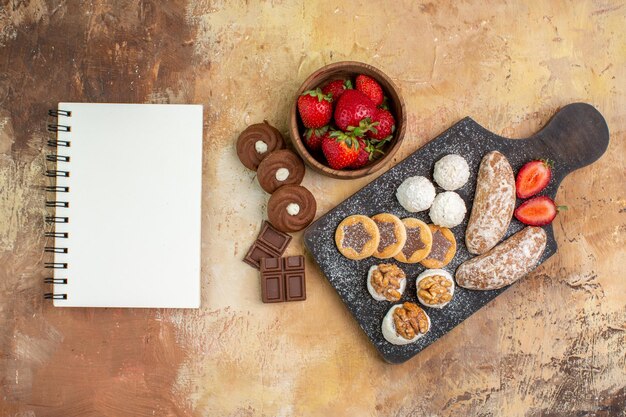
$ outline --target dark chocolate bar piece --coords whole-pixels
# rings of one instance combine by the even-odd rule
[[[260,264],[262,296],[262,302],[269,303],[287,301],[298,301],[306,299],[306,282],[304,257],[301,255],[282,258],[263,258]]]
[[[260,232],[256,240],[250,248],[243,261],[256,269],[260,269],[260,263],[262,258],[279,258],[285,251],[292,238],[291,236],[276,229],[267,221],[264,221]]]

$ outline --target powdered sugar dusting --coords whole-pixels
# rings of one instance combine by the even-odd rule
[[[497,244],[506,232],[515,207],[515,181],[513,172],[507,159],[500,152],[489,152],[482,160],[479,169],[474,205],[470,217],[466,237],[466,243],[472,253],[484,253]]]
[[[498,295],[505,289],[486,291],[473,291],[457,287],[453,300],[442,310],[424,307],[432,322],[432,328],[425,336],[416,342],[405,346],[392,345],[384,339],[381,330],[382,319],[393,303],[385,301],[374,301],[367,289],[366,279],[369,268],[381,261],[374,258],[353,261],[343,257],[335,247],[334,238],[335,229],[345,217],[355,214],[371,216],[383,212],[391,213],[401,218],[414,217],[429,223],[427,212],[414,214],[407,211],[400,205],[395,196],[396,189],[407,177],[419,175],[431,178],[434,162],[451,152],[465,157],[470,169],[470,177],[467,183],[457,191],[470,211],[474,194],[478,167],[483,156],[493,150],[498,150],[506,156],[515,170],[529,160],[546,157],[545,150],[537,146],[529,146],[529,141],[505,139],[487,131],[469,118],[466,118],[427,144],[313,223],[305,232],[305,245],[327,278],[385,360],[394,363],[404,362],[438,339]],[[460,225],[451,229],[457,240],[457,254],[445,269],[453,274],[458,266],[471,257],[464,244],[464,235],[467,224],[467,217]],[[425,268],[419,264],[403,264],[390,259],[407,273],[407,287],[400,302],[405,301],[417,302],[415,279]],[[540,263],[556,252],[556,246],[552,233],[552,228],[547,226],[548,245],[540,259]],[[547,195],[555,196],[557,187],[564,175],[556,164],[554,179],[546,191]],[[505,237],[524,228],[517,220],[512,220]]]
[[[543,229],[536,227],[526,227],[516,234],[487,253],[466,262],[459,267],[456,274],[457,283],[465,288],[480,289],[484,288],[495,289],[511,284],[525,275],[534,268],[546,245],[546,234]]]

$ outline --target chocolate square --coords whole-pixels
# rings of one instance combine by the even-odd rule
[[[306,285],[304,257],[301,255],[282,258],[263,258],[260,262],[261,281],[262,293],[262,302],[268,303],[286,301],[297,301],[306,299]]]
[[[304,268],[304,257],[301,255],[297,256],[291,256],[284,258],[284,268],[286,271],[297,270],[303,270]]]
[[[291,236],[276,229],[268,222],[264,221],[260,232],[256,240],[250,248],[243,260],[244,262],[257,269],[260,269],[260,261],[264,258],[279,258],[285,251],[292,238]]]
[[[305,274],[303,270],[302,272],[290,273],[285,274],[285,295],[286,301],[300,301],[306,299],[306,285]]]
[[[267,221],[264,221],[261,231],[257,240],[262,242],[268,246],[274,249],[281,255],[286,249],[292,238],[291,236],[276,229]]]
[[[277,274],[262,274],[261,277],[262,299],[263,303],[270,303],[281,302],[285,301],[284,284],[284,279],[281,273]]]
[[[246,255],[243,261],[253,267],[259,270],[261,260],[265,258],[272,258],[281,255],[262,244],[255,242]]]

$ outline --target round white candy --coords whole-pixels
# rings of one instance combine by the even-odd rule
[[[286,208],[287,211],[289,215],[294,216],[299,214],[300,210],[300,206],[296,203],[290,203]]]
[[[467,181],[469,177],[469,167],[465,159],[459,155],[455,154],[448,154],[435,163],[433,177],[435,181],[439,186],[448,191],[455,190],[462,187]]]
[[[430,304],[425,301],[419,294],[419,283],[424,279],[430,276],[434,276],[434,275],[446,277],[452,284],[450,288],[450,293],[452,297],[454,295],[455,285],[454,280],[449,272],[442,269],[427,269],[419,275],[416,279],[416,287],[417,295],[419,302],[426,306],[434,308],[441,308],[448,304],[450,301],[444,303],[438,304]]]
[[[425,335],[421,333],[417,333],[414,338],[409,340],[399,335],[396,331],[395,324],[393,318],[393,314],[396,309],[403,306],[402,304],[398,304],[391,307],[391,308],[388,312],[383,319],[382,326],[382,332],[385,339],[389,342],[395,345],[405,345],[416,341]],[[425,312],[428,322],[428,332],[431,327],[431,320]]]
[[[367,281],[367,287],[369,292],[374,299],[378,301],[387,301],[385,296],[378,293],[374,288],[371,283],[371,278],[372,274],[378,267],[378,265],[374,265],[368,270]],[[406,287],[406,278],[400,280],[400,287],[397,291],[402,295]]]
[[[261,140],[259,140],[255,142],[255,150],[260,154],[266,153],[268,149],[268,145],[264,142]]]
[[[290,173],[288,169],[286,168],[280,168],[276,171],[275,176],[276,180],[281,181],[281,182],[286,180],[289,177]]]
[[[413,213],[426,210],[432,205],[436,192],[432,183],[426,178],[422,176],[414,176],[406,179],[398,188],[396,192],[396,196],[400,204],[408,211]]]
[[[464,201],[456,192],[447,191],[437,195],[434,200],[429,212],[429,215],[433,223],[442,227],[451,228],[460,224],[464,219],[466,212],[466,207]]]

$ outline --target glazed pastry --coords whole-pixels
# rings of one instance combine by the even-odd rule
[[[378,247],[373,256],[380,259],[385,259],[394,257],[399,253],[405,244],[406,240],[406,232],[403,222],[397,217],[388,213],[381,213],[372,217],[378,228],[380,236]]]
[[[369,292],[376,301],[399,301],[406,287],[406,276],[403,270],[393,264],[381,264],[379,265],[374,265],[369,269],[367,279],[367,287]]]
[[[479,167],[476,189],[473,205],[466,231],[465,241],[468,251],[473,254],[483,254],[495,246],[506,233],[514,211],[516,199],[515,180],[513,171],[506,157],[499,152],[493,151],[484,156]]]
[[[401,220],[405,226],[406,234],[406,241],[402,249],[395,257],[396,260],[405,263],[413,264],[422,260],[430,253],[432,245],[432,234],[430,229],[427,224],[420,220],[413,218],[406,218]]]
[[[301,158],[293,152],[286,149],[271,152],[259,165],[257,171],[257,176],[259,183],[264,190],[271,194],[280,187],[286,185],[297,185],[301,183],[305,173],[305,167]]]
[[[442,269],[428,269],[420,274],[416,280],[416,290],[418,299],[424,306],[435,308],[442,308],[452,300],[455,288],[454,281],[450,273]]]
[[[545,248],[547,239],[546,233],[542,228],[528,226],[515,234],[486,253],[466,261],[460,265],[455,274],[456,280],[459,286],[469,289],[478,290],[493,290],[509,285],[526,275],[534,269]]]
[[[374,220],[362,215],[353,215],[344,219],[337,228],[335,234],[335,242],[337,247],[341,254],[349,259],[356,260],[364,259],[372,255],[378,247],[380,239],[379,230]]]
[[[430,319],[424,310],[414,303],[408,302],[404,302],[406,303],[394,305],[388,312],[383,319],[382,326],[382,332],[385,339],[389,342],[395,345],[405,345],[416,341],[423,336],[430,330],[431,324]]]
[[[297,185],[285,185],[277,190],[270,198],[268,202],[268,218],[270,222],[276,229],[287,233],[300,231],[311,223],[315,216],[316,212],[316,200],[310,191],[304,187]]]
[[[280,132],[266,121],[262,123],[254,124],[247,127],[239,136],[236,147],[238,156],[243,165],[255,172],[261,161],[272,152],[281,149],[285,149],[285,142]]]
[[[447,191],[437,195],[434,200],[429,212],[429,216],[434,224],[444,227],[451,228],[461,224],[465,217],[466,211],[465,201],[456,193],[451,191]]]
[[[452,259],[456,253],[456,241],[453,233],[447,228],[431,224],[429,226],[432,236],[432,247],[428,256],[420,262],[421,264],[427,268],[432,269],[441,268],[447,265]]]

